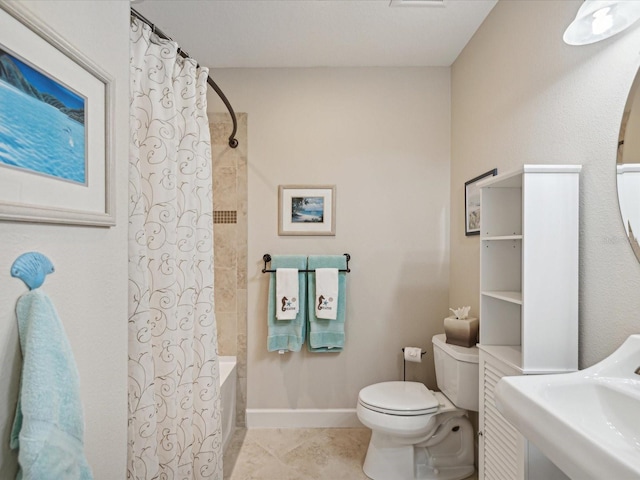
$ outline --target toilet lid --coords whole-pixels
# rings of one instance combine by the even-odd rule
[[[404,415],[409,416],[426,414],[435,412],[438,409],[439,403],[433,392],[429,391],[424,384],[417,382],[410,382],[395,381],[375,384],[364,388],[360,391],[359,400],[362,405],[375,411],[397,415]]]

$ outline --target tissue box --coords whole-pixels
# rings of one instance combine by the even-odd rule
[[[453,317],[448,317],[444,319],[444,326],[446,337],[446,343],[466,347],[471,347],[476,345],[478,338],[479,323],[477,318],[457,319]]]

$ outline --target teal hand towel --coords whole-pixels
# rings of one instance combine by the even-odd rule
[[[79,389],[79,375],[64,328],[50,299],[41,289],[34,289],[19,298],[16,311],[23,362],[20,389],[16,414],[11,434],[10,447],[18,450],[19,473],[16,479],[35,480],[89,480],[93,478],[90,468],[85,458],[83,445],[84,425]]]
[[[316,353],[339,352],[343,349],[345,341],[346,287],[346,272],[338,272],[338,302],[336,319],[319,319],[316,315],[315,302],[311,301],[308,305],[308,351]],[[308,269],[313,270],[320,268],[336,268],[345,270],[347,266],[346,257],[342,255],[329,255],[325,256],[308,256]],[[308,295],[309,299],[315,299],[315,274],[310,272],[308,276]]]
[[[305,272],[298,272],[298,304],[300,308],[294,320],[277,320],[276,315],[277,302],[276,297],[276,273],[270,273],[269,294],[267,321],[268,325],[267,348],[269,352],[283,350],[296,352],[300,351],[305,337],[306,321],[306,281],[307,277]],[[284,268],[295,268],[299,270],[306,270],[307,266],[306,256],[284,255],[272,255],[271,269]]]

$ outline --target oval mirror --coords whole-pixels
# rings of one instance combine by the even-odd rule
[[[619,135],[617,159],[617,185],[620,209],[626,232],[636,257],[640,262],[640,246],[639,242],[640,234],[640,94],[638,90],[640,86],[640,70],[634,81],[625,106]]]

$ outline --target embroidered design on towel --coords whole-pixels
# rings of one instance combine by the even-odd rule
[[[276,268],[276,273],[275,277],[276,283],[276,298],[275,311],[277,320],[295,320],[300,309],[299,300],[299,270],[294,268]]]
[[[330,303],[328,302],[334,302],[334,300],[332,296],[327,299],[322,295],[321,294],[318,298],[318,302],[317,309],[319,311],[323,310],[327,311],[331,311],[333,310],[333,306],[328,304]]]
[[[281,310],[282,312],[293,311],[298,311],[297,306],[297,300],[294,296],[290,301],[286,296],[282,297],[281,301],[282,305]]]
[[[331,320],[336,320],[339,301],[339,270],[336,268],[315,268],[315,313],[318,319]]]

